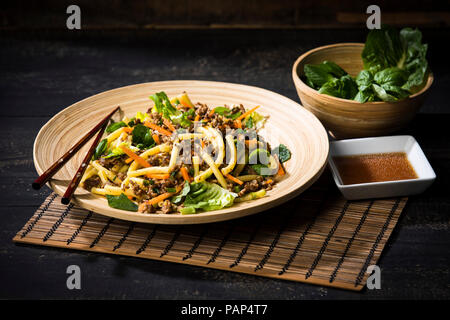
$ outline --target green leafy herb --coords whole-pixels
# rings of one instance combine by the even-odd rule
[[[291,158],[291,153],[289,149],[283,144],[281,144],[273,150],[273,153],[277,155],[280,162],[283,163],[287,161]]]
[[[374,80],[377,84],[382,85],[387,84],[395,86],[400,86],[405,83],[408,78],[408,73],[406,70],[398,68],[399,67],[390,67],[376,73],[374,76]]]
[[[106,131],[107,133],[111,133],[122,127],[127,127],[127,124],[125,122],[122,121],[118,122],[114,122],[107,126]]]
[[[183,127],[186,128],[190,126],[192,122],[187,118],[196,112],[194,109],[183,112],[177,109],[171,104],[169,99],[166,94],[167,93],[161,92],[157,92],[149,97],[155,102],[155,109],[158,113],[162,114],[164,118],[171,120],[174,123],[179,124]]]
[[[341,78],[347,75],[347,72],[333,62],[329,61],[324,61],[320,64],[316,65],[306,64],[304,68],[304,72],[307,79],[309,85],[316,89],[320,88],[331,81]]]
[[[361,103],[376,101],[376,97],[374,92],[371,87],[368,89],[363,91],[359,91],[357,95],[355,96],[354,100],[355,100]]]
[[[402,67],[406,59],[406,45],[400,36],[400,34],[396,29],[383,25],[381,29],[374,29],[369,32],[365,44],[362,54],[362,58],[364,65],[364,69],[374,73],[393,66]]]
[[[262,168],[266,168],[269,166],[262,164],[254,164],[250,166],[255,170],[255,172],[259,175],[263,175],[263,171]]]
[[[327,69],[320,65],[316,65],[306,64],[304,67],[304,73],[309,82],[312,86],[312,87],[317,89],[322,87],[322,86],[328,82],[333,80],[334,79],[333,74],[329,73]]]
[[[329,73],[333,75],[334,77],[339,78],[344,76],[347,75],[347,72],[335,63],[330,61],[323,61],[320,65],[321,67]]]
[[[384,89],[392,95],[396,97],[398,99],[403,99],[409,96],[411,93],[410,91],[403,89],[403,87],[396,86],[387,84],[383,84],[385,85],[382,85],[383,89]]]
[[[352,99],[362,103],[374,101],[396,101],[405,98],[418,91],[425,85],[427,76],[429,72],[426,56],[428,46],[422,43],[422,34],[418,29],[405,28],[400,31],[384,25],[381,29],[374,29],[369,32],[362,54],[364,68],[354,80],[341,68],[334,63],[327,61],[317,65],[304,65],[305,81],[309,86],[324,94],[346,99]]]
[[[184,203],[184,207],[181,211],[182,214],[195,213],[197,209],[201,209],[205,211],[217,210],[222,208],[231,206],[237,196],[237,194],[224,189],[218,185],[213,183],[205,182],[198,183],[194,183],[190,184],[190,189],[185,199]]]
[[[365,69],[369,70],[374,74],[385,69],[394,67],[398,69],[391,70],[388,72],[395,72],[396,80],[402,80],[394,84],[390,83],[391,86],[400,86],[405,90],[411,93],[418,91],[424,85],[426,77],[428,73],[428,64],[426,59],[426,55],[428,47],[427,44],[422,44],[422,33],[417,29],[405,28],[400,31],[384,25],[380,30],[373,29],[368,35],[362,55]],[[399,99],[406,94],[403,90],[398,97]],[[405,71],[400,74],[399,69]],[[374,79],[379,84],[383,84]]]
[[[107,139],[104,139],[100,141],[100,142],[97,146],[93,155],[93,160],[95,160],[99,158],[105,151],[106,153],[107,145]]]
[[[376,84],[373,84],[372,86],[375,93],[377,97],[381,99],[383,101],[387,101],[392,102],[397,100],[397,98],[395,96],[388,94],[384,88]]]
[[[236,120],[242,113],[239,111],[235,113],[228,116],[227,117],[233,120]]]
[[[178,110],[170,103],[170,101],[165,92],[159,92],[150,96],[150,100],[151,98],[153,100],[155,104],[155,108],[158,113],[162,114],[164,118],[169,119],[170,119],[170,116],[175,114]]]
[[[133,116],[133,119],[132,117],[128,123],[128,126],[131,127],[133,127],[136,123],[135,124],[135,119]]]
[[[353,99],[356,95],[358,92],[358,87],[355,80],[349,75],[345,75],[340,78],[340,82],[342,83],[342,96],[346,99]]]
[[[366,70],[361,71],[356,78],[356,82],[358,86],[359,91],[354,99],[359,102],[382,101],[394,101],[405,98],[410,95],[409,91],[402,88],[402,84],[406,82],[408,75],[407,71],[396,67],[391,67],[377,72],[373,77],[372,73]]]
[[[373,74],[366,70],[362,70],[357,76],[355,80],[356,80],[356,83],[360,92],[366,90],[370,88],[374,81],[374,79]]]
[[[245,122],[246,129],[247,128],[252,128],[254,125],[253,118],[250,116]]]
[[[229,109],[225,107],[218,107],[214,108],[214,113],[221,114],[219,115],[225,116],[231,113],[230,109]]]
[[[341,98],[348,99],[353,99],[358,92],[358,88],[355,80],[348,75],[345,75],[339,79],[335,78],[330,81],[326,83],[319,89],[319,93],[325,94]]]
[[[177,203],[181,202],[182,198],[186,196],[190,191],[190,184],[187,182],[185,182],[184,186],[180,193],[172,198],[172,202],[176,204]]]
[[[186,116],[187,117],[193,117],[195,114],[195,110],[196,109],[192,108],[190,109],[184,113]]]
[[[406,59],[404,67],[409,73],[408,79],[403,86],[403,88],[412,92],[418,92],[425,83],[426,78],[429,72],[428,67],[428,63],[426,59],[426,55],[428,47],[427,44],[422,44],[422,33],[417,29],[405,28],[400,31],[401,36],[406,43],[407,48]]]
[[[123,210],[132,211],[136,212],[138,210],[138,206],[132,201],[123,193],[121,195],[117,196],[110,195],[106,195],[107,200],[110,207]]]
[[[109,158],[120,156],[124,154],[124,151],[120,148],[115,148],[111,150],[110,150],[107,155],[106,155],[102,157],[106,159]]]
[[[181,119],[180,121],[180,125],[184,128],[188,128],[192,123],[192,121],[188,119],[190,118],[188,117],[192,117],[193,114],[195,114],[195,110],[194,109],[190,109],[187,111],[182,113]]]
[[[155,143],[150,130],[146,126],[139,124],[134,127],[134,128],[132,132],[132,143],[141,149],[148,148],[154,145]]]

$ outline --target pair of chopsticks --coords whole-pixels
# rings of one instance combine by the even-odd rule
[[[32,183],[32,188],[38,190],[55,175],[63,165],[68,162],[77,151],[82,147],[98,132],[98,133],[94,141],[77,171],[62,198],[61,202],[64,204],[69,204],[74,192],[78,186],[85,171],[106,128],[111,117],[120,107],[118,106],[90,131],[68,151],[60,158]]]

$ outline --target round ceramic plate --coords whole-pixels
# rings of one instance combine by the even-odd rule
[[[297,103],[276,93],[256,87],[221,82],[201,81],[162,81],[132,85],[104,92],[87,98],[68,107],[57,114],[44,125],[36,137],[33,153],[36,170],[41,174],[118,104],[121,108],[123,115],[134,116],[138,110],[144,112],[154,104],[148,97],[155,92],[164,91],[171,97],[187,92],[193,103],[206,103],[209,107],[225,105],[242,104],[248,109],[260,105],[258,112],[270,116],[261,134],[273,147],[283,142],[291,151],[292,157],[285,165],[287,173],[264,198],[235,204],[229,208],[189,215],[173,214],[144,214],[120,210],[109,207],[105,198],[78,188],[72,201],[79,206],[107,216],[132,221],[165,224],[189,224],[213,222],[237,218],[263,211],[280,204],[298,195],[312,184],[321,174],[326,164],[329,148],[328,139],[325,129],[316,117]],[[49,183],[51,188],[60,195],[64,194],[69,183],[94,139],[90,140],[54,177]]]

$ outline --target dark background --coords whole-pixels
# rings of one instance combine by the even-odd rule
[[[197,0],[167,1],[16,1],[3,4],[0,13],[0,161],[0,298],[52,298],[227,299],[448,299],[450,295],[449,245],[450,179],[450,148],[448,128],[450,114],[447,97],[450,90],[450,76],[447,50],[449,38],[450,11],[445,1],[414,1],[402,2],[384,1],[375,3],[381,7],[382,22],[400,27],[409,26],[420,28],[429,47],[428,60],[435,77],[428,100],[409,127],[398,134],[412,134],[422,146],[438,177],[433,186],[422,195],[411,197],[379,261],[382,271],[382,289],[354,292],[175,264],[132,258],[12,244],[11,240],[50,192],[48,188],[38,191],[32,190],[30,184],[36,176],[32,158],[32,145],[38,130],[57,112],[79,100],[108,89],[141,82],[181,79],[217,80],[253,85],[275,91],[299,102],[291,77],[292,64],[300,54],[317,46],[340,42],[364,42],[367,31],[365,9],[373,2],[341,1],[201,1]],[[80,265],[82,272],[82,291],[66,290],[66,267],[72,264]],[[82,30],[66,30],[66,7],[77,3],[81,8]]]
[[[378,5],[381,9],[383,23],[393,25],[413,25],[419,27],[448,27],[450,22],[450,13],[448,1],[422,1],[418,0],[402,1],[366,1],[344,0],[339,1],[327,0],[306,0],[302,1],[282,0],[223,0],[148,0],[138,1],[116,0],[84,0],[80,1],[64,0],[18,1],[2,3],[1,24],[4,29],[64,29],[66,20],[66,8],[72,4],[80,5],[83,16],[83,29],[120,29],[129,30],[136,29],[169,28],[173,29],[188,28],[282,28],[323,29],[357,27],[364,27],[367,18],[366,9],[369,5]]]

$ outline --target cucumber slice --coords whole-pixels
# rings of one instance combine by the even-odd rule
[[[257,148],[250,153],[249,158],[249,164],[262,164],[267,165],[271,162],[270,161],[269,159],[271,155],[270,154],[266,149],[258,148]]]

